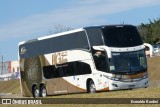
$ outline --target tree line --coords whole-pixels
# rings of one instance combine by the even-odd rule
[[[142,23],[138,26],[138,29],[141,35],[143,42],[152,44],[156,44],[156,43],[160,42],[160,18],[156,18],[158,19],[152,19],[154,20],[149,19],[149,23],[146,24]]]
[[[155,44],[159,42],[160,42],[160,18],[156,18],[158,19],[152,19],[154,20],[149,19],[149,23],[146,24],[142,23],[139,25],[137,27],[139,31],[141,36],[144,43]],[[54,30],[49,29],[49,34],[59,33],[60,32],[72,30],[72,28],[68,27],[58,24],[59,25],[56,25],[54,26]]]

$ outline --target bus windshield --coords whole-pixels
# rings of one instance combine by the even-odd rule
[[[146,60],[145,51],[143,50],[139,50],[141,51],[129,52],[112,52],[112,57],[110,63],[110,71],[114,73],[134,73],[146,70],[147,69],[147,65]]]
[[[131,47],[135,46],[142,45],[142,41],[137,29],[135,28],[137,27],[131,26],[108,26],[103,28],[102,29],[103,36],[104,38],[104,42],[106,46],[111,47]]]

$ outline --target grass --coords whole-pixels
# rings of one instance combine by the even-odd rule
[[[18,80],[11,80],[9,81],[0,81],[0,93],[7,93],[20,94],[20,81]]]
[[[159,98],[160,94],[160,87],[155,87],[157,88],[144,88],[129,90],[120,90],[116,91],[102,92],[91,94],[86,93],[82,94],[70,94],[66,95],[52,96],[49,97],[53,98]]]
[[[159,75],[160,71],[160,57],[155,56],[157,57],[148,58],[147,60],[148,66],[148,70],[149,76],[151,81],[160,81],[160,73]]]
[[[73,94],[63,95],[53,96],[49,96],[49,98],[160,98],[160,73],[159,75],[160,69],[160,65],[159,67],[160,61],[160,57],[152,57],[154,58],[149,58],[147,59],[148,65],[148,71],[150,79],[151,86],[147,88],[142,88],[130,90],[120,90],[116,91],[102,92],[91,94],[86,93],[80,94]],[[134,107],[132,106],[137,107],[139,106],[144,107],[151,107],[149,106],[159,107],[160,105],[156,104],[152,105],[146,104],[137,104],[139,105],[133,104],[109,104],[111,105],[101,104],[96,105],[94,104],[86,104],[88,105],[80,104],[77,105],[73,104],[55,104],[51,105],[37,105],[37,107],[43,107],[41,106],[50,107],[54,107],[52,106],[61,107],[71,107],[69,106],[78,107],[82,106],[87,107],[124,107],[129,107],[127,106]],[[0,82],[0,92],[3,93],[12,93],[19,94],[20,92],[20,88],[19,81],[17,80],[12,80],[14,81],[10,81]],[[21,107],[19,106],[25,107],[29,107],[32,105],[8,105],[4,106],[3,104],[3,107]],[[35,104],[34,106],[36,107]]]

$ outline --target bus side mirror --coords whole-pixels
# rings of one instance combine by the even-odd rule
[[[106,51],[108,58],[112,58],[111,51],[109,47],[105,46],[93,46],[94,51],[95,50]]]
[[[151,58],[154,54],[154,49],[152,45],[148,43],[145,43],[143,44],[144,46],[149,48],[149,54]]]

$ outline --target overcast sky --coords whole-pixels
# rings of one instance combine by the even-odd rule
[[[0,55],[3,56],[5,61],[13,60],[17,60],[18,54],[18,42],[32,39],[43,36],[48,35],[50,30],[54,30],[54,25],[62,25],[62,26],[74,28],[74,29],[83,27],[95,25],[114,24],[121,24],[123,23],[128,24],[139,25],[142,23],[148,23],[150,18],[151,20],[155,19],[160,18],[160,0],[0,0]]]

